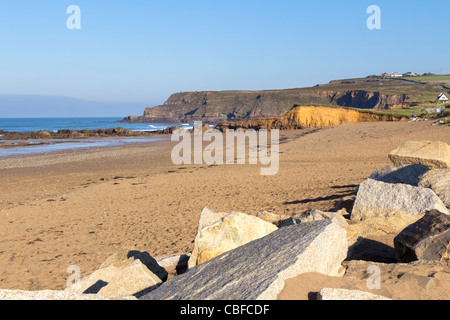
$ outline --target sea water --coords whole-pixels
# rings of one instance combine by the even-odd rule
[[[170,126],[178,126],[186,128],[192,128],[192,124],[170,123],[117,123],[121,118],[102,117],[104,118],[0,118],[0,130],[11,132],[27,132],[45,130],[51,132],[55,132],[61,129],[78,130],[89,129],[87,130],[104,129],[119,127],[135,131],[152,131],[164,129]]]
[[[152,131],[164,129],[170,126],[178,126],[188,129],[193,127],[193,124],[171,123],[117,123],[120,118],[105,117],[103,118],[0,118],[0,130],[8,132],[28,132],[45,130],[51,132],[56,132],[61,129],[78,130],[89,129],[87,130],[106,129],[120,127],[130,130],[137,131]],[[107,147],[128,144],[136,144],[167,140],[167,138],[143,137],[122,137],[118,138],[104,138],[52,140],[43,141],[43,138],[36,142],[45,142],[45,144],[39,144],[28,146],[20,146],[3,149],[0,148],[0,158],[5,157],[69,150],[99,147]],[[33,144],[31,139],[27,143]],[[2,142],[0,133],[0,143]]]

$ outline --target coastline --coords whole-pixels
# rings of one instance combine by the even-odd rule
[[[103,148],[107,148],[116,146],[120,146],[150,143],[171,139],[165,135],[153,135],[155,136],[131,137],[118,137],[116,136],[105,138],[106,137],[78,139],[35,139],[31,142],[28,140],[0,140],[0,160],[13,157],[17,157],[29,155],[44,154],[74,150],[81,150]]]
[[[418,122],[382,122],[347,124],[303,135],[301,131],[281,131],[281,137],[285,141],[280,146],[280,169],[278,175],[267,177],[259,175],[259,166],[245,165],[175,165],[171,162],[170,153],[175,143],[170,141],[162,141],[145,144],[61,152],[4,159],[0,159],[1,194],[0,205],[0,287],[7,289],[36,290],[65,288],[68,265],[79,265],[83,276],[90,274],[111,254],[124,245],[130,245],[155,257],[191,252],[200,213],[203,207],[225,212],[238,211],[253,215],[265,210],[277,214],[293,215],[309,209],[330,210],[341,200],[352,199],[355,195],[355,188],[373,172],[391,164],[387,154],[406,140],[439,140],[450,144],[450,132],[448,127],[432,126],[430,121]],[[392,247],[393,235],[368,234],[364,236]]]

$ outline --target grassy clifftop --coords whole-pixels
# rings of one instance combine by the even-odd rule
[[[425,108],[435,106],[434,100],[441,92],[450,93],[450,86],[445,78],[440,78],[435,76],[431,78],[421,77],[393,79],[375,79],[371,78],[336,80],[329,83],[308,88],[300,88],[280,90],[248,91],[235,91],[191,92],[173,94],[163,105],[145,109],[143,116],[129,116],[123,121],[136,122],[186,122],[201,121],[211,123],[217,123],[223,121],[234,121],[251,120],[270,117],[279,117],[287,113],[295,105],[309,105],[342,107],[360,110],[372,110],[376,113],[395,116],[409,116],[423,113]]]

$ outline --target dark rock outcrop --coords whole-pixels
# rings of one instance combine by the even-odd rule
[[[86,130],[88,129],[80,130],[73,130],[63,129],[56,132],[41,131],[25,132],[9,132],[1,131],[1,135],[0,140],[17,140],[40,139],[76,139],[91,138],[114,137],[131,137],[148,136],[164,134],[170,134],[177,129],[180,129],[177,127],[169,127],[163,130],[151,131],[135,131],[117,127],[118,128]]]
[[[398,235],[394,240],[394,244],[397,258],[399,262],[409,262],[417,260],[439,261],[450,265],[450,216],[436,210],[432,210],[427,212],[423,218],[415,223],[409,226]]]
[[[356,108],[369,109],[380,110],[389,109],[390,107],[394,108],[402,106],[408,98],[408,95],[404,94],[395,94],[393,95],[383,94],[379,92],[370,92],[362,90],[352,90],[345,93],[335,100],[337,105],[342,106]]]

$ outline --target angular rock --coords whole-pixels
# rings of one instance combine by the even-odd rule
[[[276,214],[265,211],[261,211],[255,216],[265,221],[273,224],[279,227],[280,222],[289,218],[289,216]]]
[[[431,169],[423,165],[419,164],[415,164],[413,165],[408,165],[397,167],[393,166],[389,166],[375,172],[368,178],[371,179],[387,183],[399,183],[408,184],[414,186],[418,186],[420,178],[425,173]]]
[[[297,215],[285,220],[280,223],[280,227],[284,227],[297,224],[302,223],[317,221],[328,219],[335,219],[336,221],[341,227],[346,228],[348,227],[348,223],[341,213],[337,212],[323,212],[319,210],[313,209],[314,210],[309,210],[304,213]]]
[[[188,261],[190,257],[190,254],[183,254],[179,255],[171,255],[163,257],[157,258],[156,257],[157,264],[163,268],[175,267],[181,265],[187,264]]]
[[[98,269],[91,274],[82,279],[80,283],[76,287],[68,288],[67,291],[76,291],[80,293],[89,294],[96,294],[105,286],[116,276],[119,274],[122,269],[114,266],[111,266]]]
[[[427,172],[420,177],[419,185],[420,187],[429,188],[433,190],[436,194],[442,201],[447,208],[450,208],[450,169],[434,169]]]
[[[439,141],[408,141],[393,151],[389,155],[389,157],[395,166],[399,166],[413,164],[421,164],[431,168],[446,168],[450,167],[450,148],[446,143]]]
[[[136,261],[140,261],[148,270],[162,281],[166,280],[168,275],[167,271],[159,266],[154,258],[151,257],[148,253],[136,251],[133,247],[123,247],[107,258],[103,264],[95,271],[81,280],[80,287],[76,289],[77,291],[88,294],[96,294],[110,283],[114,278],[119,277],[121,272],[125,269],[130,266]],[[124,277],[130,270],[125,270]],[[148,289],[146,288],[141,288],[141,290]]]
[[[200,231],[209,226],[217,223],[221,221],[223,217],[224,217],[230,213],[222,212],[216,212],[210,209],[205,207],[202,211],[200,215],[198,228],[197,231],[197,236],[200,232]]]
[[[347,242],[346,231],[331,219],[286,227],[273,232],[265,237],[251,242],[223,254],[190,270],[186,273],[170,280],[157,289],[141,298],[145,300],[275,300],[284,286],[285,280],[306,272],[316,272],[333,276],[341,275],[340,270],[342,261],[347,257]]]
[[[98,293],[101,295],[113,295],[134,296],[138,297],[151,291],[160,286],[163,282],[160,278],[153,273],[139,260],[136,260],[128,266],[124,268],[103,287]]]
[[[198,228],[197,230],[196,239],[200,237],[200,235],[201,231],[207,227],[220,222],[222,218],[229,214],[230,213],[222,212],[216,212],[210,209],[205,207],[206,208],[203,208],[199,218]],[[198,249],[197,251],[194,246],[194,249],[188,261],[188,268],[191,268],[197,265]]]
[[[159,265],[163,268],[167,269],[170,268],[175,268],[176,274],[178,275],[184,273],[188,268],[188,262],[191,255],[192,254],[183,254],[179,255],[172,255],[164,257],[158,258],[156,260],[158,264]]]
[[[205,262],[225,252],[229,251],[247,243],[265,236],[278,229],[275,225],[262,220],[256,217],[237,212],[233,212],[223,217],[219,222],[210,225],[202,229],[197,236],[195,240],[194,248],[187,267],[191,268],[197,265]]]
[[[382,217],[391,216],[397,213],[406,213],[412,215],[417,215],[429,210],[435,209],[448,214],[446,207],[439,198],[431,189],[416,187],[404,184],[394,184],[386,183],[370,179],[368,179],[360,185],[351,215],[351,220],[363,220],[372,217]]]
[[[50,300],[137,300],[137,297],[127,296],[107,296],[92,294],[84,294],[76,292],[66,291],[54,291],[50,290],[38,291],[7,290],[0,290],[0,301],[5,300],[28,300],[26,301],[35,300],[39,301]]]
[[[113,266],[122,269],[132,263],[136,260],[140,260],[147,268],[156,274],[162,279],[167,275],[164,269],[160,267],[156,261],[149,253],[137,251],[134,247],[128,246],[124,246],[119,249],[113,254],[106,259],[101,265],[98,269],[101,269]]]
[[[358,290],[339,289],[329,288],[325,288],[320,291],[318,295],[317,300],[342,300],[340,301],[349,300],[391,300],[391,299],[378,295],[373,294],[371,293]]]
[[[396,255],[398,261],[407,263],[413,261],[419,260],[432,261],[438,261],[450,265],[450,216],[436,210],[427,211],[424,217],[415,223],[409,226],[405,229],[394,239],[394,243]]]

